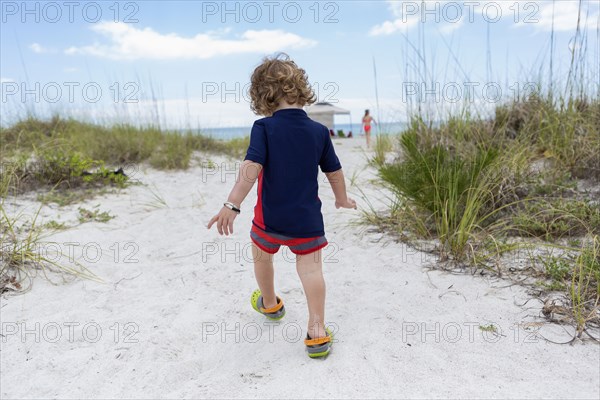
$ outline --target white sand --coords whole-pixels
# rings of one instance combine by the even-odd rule
[[[327,321],[333,325],[337,340],[327,360],[310,360],[304,351],[306,304],[289,249],[276,258],[276,284],[288,312],[283,321],[270,325],[250,307],[249,296],[256,286],[249,256],[249,231],[255,197],[254,190],[244,204],[233,236],[226,238],[204,227],[232,188],[234,166],[226,158],[211,156],[212,161],[230,163],[227,175],[197,167],[185,172],[162,172],[144,168],[135,174],[143,184],[72,207],[43,207],[43,219],[77,224],[77,207],[98,208],[117,216],[107,223],[87,223],[51,236],[67,252],[67,242],[79,242],[73,254],[106,282],[74,280],[54,286],[38,276],[30,293],[1,299],[2,324],[0,393],[2,398],[517,398],[598,398],[600,394],[600,348],[597,344],[576,342],[573,346],[550,344],[536,335],[563,342],[570,340],[572,329],[546,324],[541,327],[518,328],[521,323],[539,320],[539,302],[533,300],[520,307],[529,297],[523,289],[500,280],[426,270],[432,258],[349,223],[360,215],[356,211],[335,211],[331,190],[323,183],[321,191],[329,246],[325,251],[325,273],[328,286]],[[374,171],[366,166],[362,140],[336,140],[336,148],[348,178],[357,171],[357,183],[373,201],[386,195],[370,183]],[[102,260],[86,263],[81,254],[85,243],[96,243],[102,248]],[[151,188],[165,198],[167,207],[152,206]],[[31,212],[37,203],[21,199],[16,207]],[[487,334],[478,327],[495,324],[502,335]],[[367,206],[355,187],[349,187],[361,207]],[[88,260],[95,258],[94,244],[88,246]]]

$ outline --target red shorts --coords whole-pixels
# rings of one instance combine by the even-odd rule
[[[366,133],[369,133],[371,129],[371,126],[369,125],[365,125],[364,129]]]
[[[278,234],[266,232],[259,228],[253,224],[250,234],[251,239],[256,246],[262,250],[270,254],[276,254],[282,244],[288,246],[293,253],[299,255],[310,254],[326,246],[328,243],[325,236],[306,238],[293,238]]]

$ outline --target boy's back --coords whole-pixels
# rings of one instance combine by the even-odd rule
[[[259,176],[258,187],[258,200],[255,209],[254,224],[266,231],[293,237],[312,237],[324,235],[323,221],[321,211],[321,203],[318,197],[318,166],[325,172],[333,172],[339,170],[341,166],[333,148],[327,128],[309,118],[304,110],[297,108],[289,108],[275,111],[273,116],[257,120],[252,128],[250,145],[245,159],[253,161],[263,165],[263,170]]]
[[[325,306],[325,284],[322,272],[322,250],[328,243],[324,234],[321,202],[318,197],[318,166],[326,175],[335,197],[335,207],[356,209],[356,202],[347,196],[343,172],[332,145],[328,130],[322,125],[309,119],[303,107],[316,101],[305,72],[285,55],[279,55],[271,59],[267,58],[253,71],[250,88],[251,108],[256,114],[268,117],[257,120],[252,128],[249,148],[235,184],[221,210],[209,221],[208,228],[215,224],[219,233],[227,235],[233,233],[233,224],[236,217],[241,211],[241,205],[254,184],[258,180],[258,196],[252,228],[250,234],[255,276],[259,287],[251,295],[252,308],[271,320],[280,320],[286,313],[282,299],[275,294],[273,258],[282,245],[287,246],[296,256],[296,267],[306,295],[309,313],[307,335],[304,341],[309,357],[314,358],[326,357],[330,352],[333,334],[325,326],[324,320]]]

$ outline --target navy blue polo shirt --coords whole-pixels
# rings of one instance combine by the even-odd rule
[[[295,108],[277,110],[272,116],[256,120],[252,128],[249,147],[245,159],[261,164],[263,168],[258,177],[258,197],[254,212],[253,224],[267,232],[279,234],[294,238],[303,238],[324,236],[324,226],[321,211],[321,202],[318,196],[318,167],[325,173],[341,170],[341,165],[335,152],[327,127],[310,119],[304,110]]]

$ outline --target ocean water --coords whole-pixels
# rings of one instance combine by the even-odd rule
[[[251,127],[224,127],[220,128],[206,128],[199,131],[199,133],[214,137],[220,139],[229,139],[242,137],[250,135]],[[403,131],[407,127],[407,123],[403,122],[391,122],[389,123],[382,123],[378,125],[374,125],[372,128],[372,134],[397,134]],[[346,134],[351,131],[355,136],[361,133],[361,124],[336,124],[334,128],[334,133],[341,129]]]

